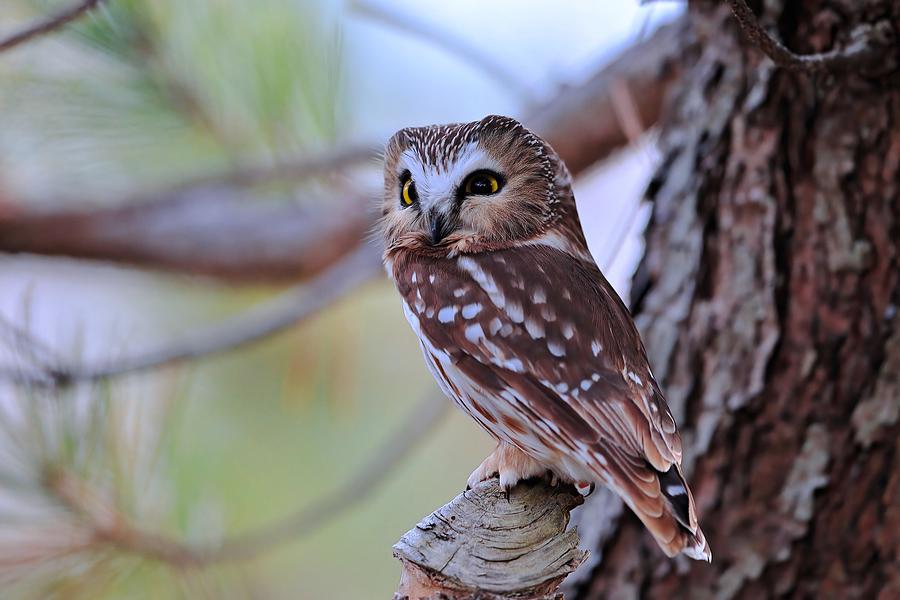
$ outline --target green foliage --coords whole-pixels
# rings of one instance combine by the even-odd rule
[[[258,162],[315,149],[338,136],[343,104],[340,94],[342,64],[340,32],[336,25],[329,26],[313,4],[290,0],[222,1],[114,0],[63,31],[28,48],[30,59],[0,66],[0,107],[9,125],[0,134],[0,148],[15,154],[27,170],[38,154],[44,170],[23,183],[23,192],[68,194],[73,188],[114,195],[143,184],[174,183],[193,173],[202,173],[242,161]]]

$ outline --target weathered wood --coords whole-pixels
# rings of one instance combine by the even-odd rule
[[[570,511],[582,503],[582,498],[572,486],[551,486],[543,481],[524,482],[513,488],[507,498],[495,478],[465,492],[427,517],[402,537],[394,547],[394,555],[401,561],[403,569],[396,599],[503,600],[509,598],[524,600],[563,598],[556,590],[564,578],[583,562],[588,553],[579,549],[577,531],[567,529]]]

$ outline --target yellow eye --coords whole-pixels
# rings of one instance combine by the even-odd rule
[[[501,184],[499,176],[489,171],[477,171],[467,178],[464,189],[467,195],[491,195],[497,193],[501,187]]]
[[[405,206],[411,206],[418,198],[415,184],[411,178],[406,180],[402,187],[401,200]]]

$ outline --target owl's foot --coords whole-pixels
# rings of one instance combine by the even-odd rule
[[[479,483],[499,474],[500,486],[507,492],[520,481],[538,476],[543,476],[547,474],[546,468],[511,444],[504,442],[499,442],[496,449],[472,472],[467,481],[469,488],[473,487]]]

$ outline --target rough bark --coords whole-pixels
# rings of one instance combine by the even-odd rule
[[[515,598],[519,600],[547,600],[561,598],[557,590],[561,581],[581,564],[587,554],[578,548],[578,534],[568,528],[570,510],[583,502],[579,493],[571,486],[550,486],[544,481],[525,482],[517,486],[506,496],[494,478],[465,492],[427,517],[402,537],[394,547],[394,554],[401,562],[403,570],[396,600],[503,600]]]
[[[664,161],[647,194],[654,204],[645,257],[635,279],[632,303],[654,367],[683,432],[687,465],[702,525],[713,550],[712,565],[664,558],[632,514],[608,515],[609,505],[582,509],[576,520],[610,522],[594,551],[602,557],[567,598],[900,598],[900,315],[900,78],[897,46],[874,66],[837,73],[807,73],[778,69],[742,36],[726,6],[705,3],[691,6],[696,40],[686,51],[696,61],[680,82],[665,119],[661,143]],[[797,54],[821,53],[848,43],[856,26],[880,24],[900,40],[900,4],[891,0],[786,2],[775,0],[762,3],[761,23]]]

